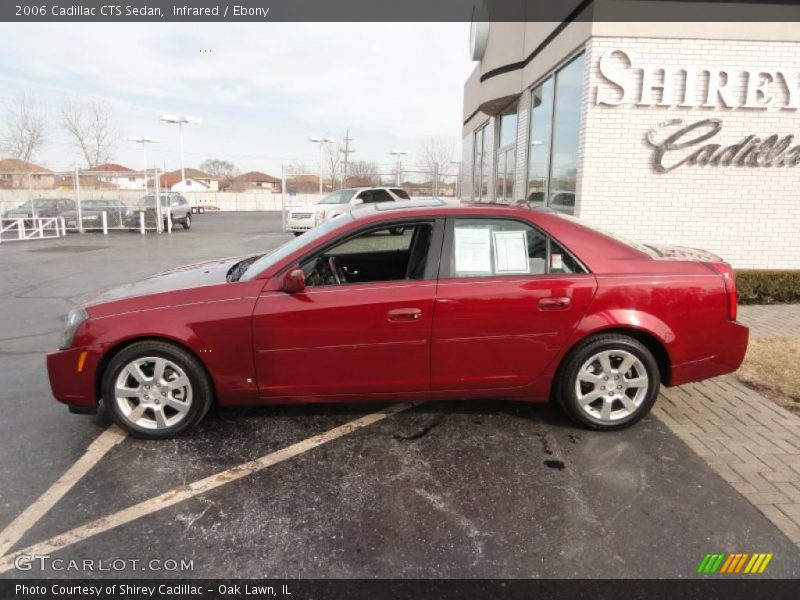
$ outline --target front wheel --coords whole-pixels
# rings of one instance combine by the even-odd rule
[[[102,395],[104,403],[116,423],[133,436],[148,439],[161,439],[173,437],[193,427],[205,416],[211,405],[213,394],[210,380],[199,360],[186,350],[169,343],[157,341],[144,341],[132,344],[121,351],[111,360],[103,375],[102,384]]]
[[[637,340],[623,335],[609,334],[591,338],[573,350],[560,370],[555,392],[560,405],[568,415],[581,424],[592,429],[609,430],[622,429],[640,420],[649,412],[657,397],[660,386],[660,374],[657,362],[650,351]]]
[[[187,214],[182,224],[182,227],[187,230],[191,228],[191,214]]]

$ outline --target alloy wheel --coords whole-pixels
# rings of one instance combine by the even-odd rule
[[[138,358],[125,365],[118,374],[114,387],[115,402],[123,417],[133,425],[146,429],[161,430],[175,426],[188,415],[192,402],[192,385],[183,368],[171,360],[154,356]]]
[[[594,419],[607,423],[611,423],[624,419],[637,412],[647,396],[650,380],[643,362],[630,351],[619,349],[597,352],[582,364],[578,372],[575,383],[575,391],[578,404],[582,411]]]

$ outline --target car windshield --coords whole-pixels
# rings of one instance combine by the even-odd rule
[[[247,281],[252,279],[260,273],[274,265],[305,246],[311,244],[341,226],[344,220],[343,216],[327,222],[287,242],[270,253],[264,255],[259,258],[249,266],[239,279],[239,281]]]
[[[155,196],[153,195],[149,195],[144,197],[139,201],[139,205],[145,207],[156,207]],[[168,206],[169,202],[169,198],[165,196],[161,196],[161,206]]]
[[[54,199],[37,199],[33,201],[33,206],[38,209],[39,208],[47,208],[53,206],[58,201]],[[31,208],[31,201],[28,201],[19,206],[19,208]]]
[[[318,204],[344,204],[349,202],[355,194],[357,190],[353,189],[344,189],[333,193],[319,201]]]

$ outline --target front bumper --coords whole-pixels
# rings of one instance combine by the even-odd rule
[[[315,227],[318,223],[313,216],[310,218],[295,218],[291,214],[287,217],[286,226],[287,230],[292,231],[308,231]]]
[[[83,347],[78,347],[52,353],[47,355],[46,360],[49,381],[53,395],[58,401],[73,407],[87,409],[92,409],[96,407],[98,398],[96,393],[95,376],[99,355]],[[79,372],[80,357],[83,352],[87,352],[82,367]]]
[[[747,350],[749,335],[749,328],[740,323],[735,321],[728,321],[715,335],[718,352],[714,355],[697,360],[673,366],[669,385],[681,385],[688,382],[697,381],[730,373],[736,371],[743,361]]]

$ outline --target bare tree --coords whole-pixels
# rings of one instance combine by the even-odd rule
[[[293,176],[305,174],[310,174],[311,172],[308,167],[305,163],[301,161],[295,160],[290,164],[285,166],[284,171],[285,175],[289,176]]]
[[[360,160],[348,162],[348,184],[352,186],[371,186],[380,185],[379,164],[369,161]]]
[[[0,148],[3,153],[19,160],[30,161],[45,144],[45,135],[46,121],[35,100],[27,94],[23,93],[16,98],[5,103],[5,119],[3,136],[0,140]]]
[[[92,168],[111,160],[121,135],[116,127],[110,106],[105,102],[97,100],[82,102],[71,100],[66,100],[61,108],[62,125],[83,157],[88,167]]]
[[[239,175],[239,170],[232,162],[221,159],[209,159],[200,164],[200,170],[220,178],[220,188],[224,189],[229,186],[233,178]]]
[[[340,144],[327,143],[329,144],[324,144],[324,159],[325,165],[330,174],[332,189],[336,189],[337,175],[341,177],[341,168],[344,146]]]
[[[431,140],[425,144],[422,150],[419,165],[429,178],[434,190],[438,190],[439,184],[449,172],[451,167],[454,154],[454,145],[441,140]]]

